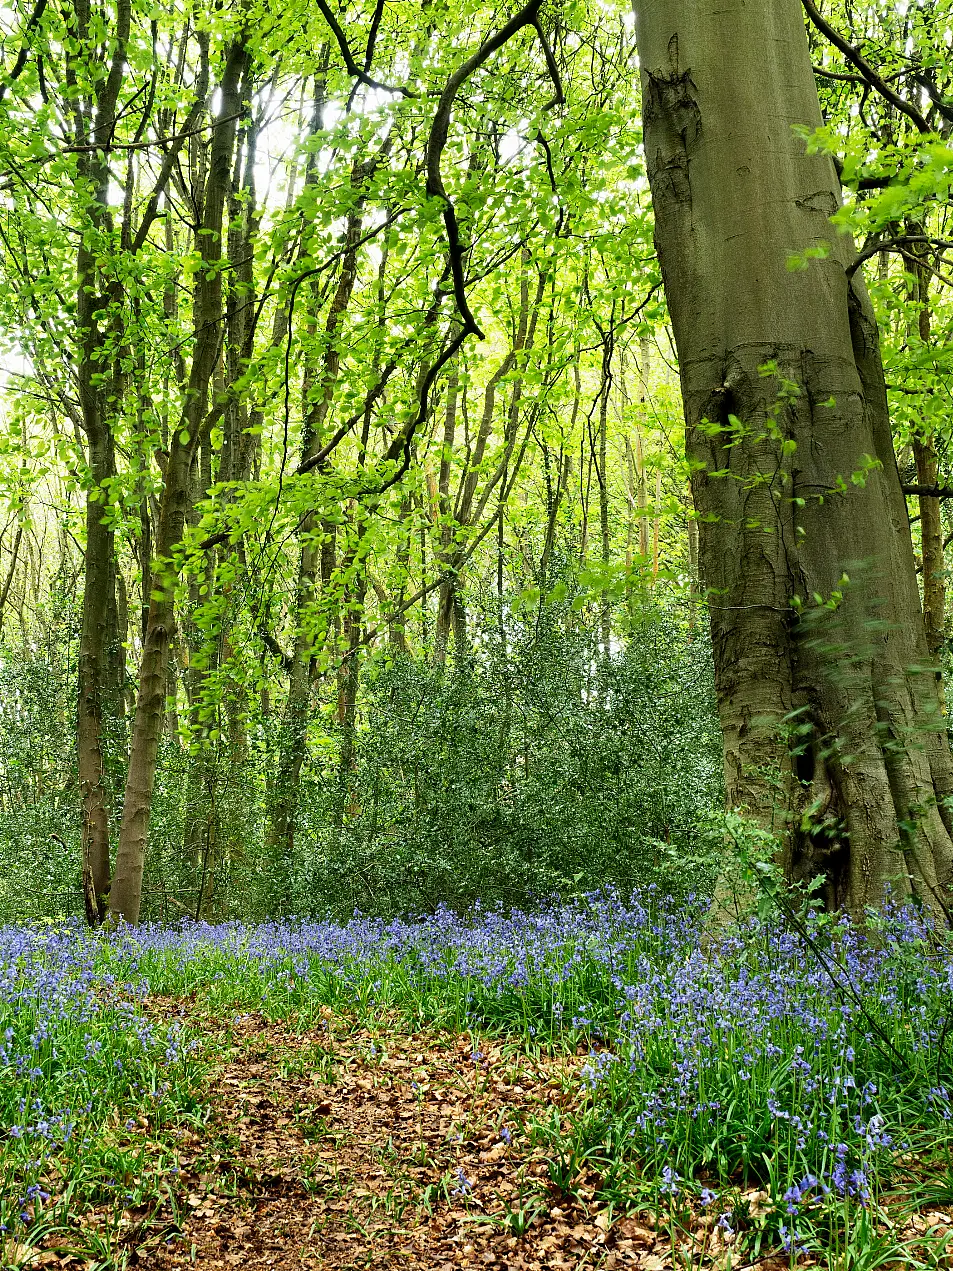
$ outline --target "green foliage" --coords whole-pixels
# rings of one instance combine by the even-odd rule
[[[54,589],[49,606],[37,615],[30,641],[17,645],[8,631],[0,649],[0,920],[16,919],[36,912],[51,914],[72,912],[78,855],[75,810],[77,797],[73,732],[75,708],[75,613],[63,578]]]
[[[559,600],[527,612],[520,592],[502,605],[490,597],[471,612],[473,644],[467,655],[441,663],[426,655],[383,654],[367,667],[348,770],[340,770],[346,730],[325,715],[314,715],[295,811],[293,857],[268,842],[269,811],[278,793],[278,765],[285,739],[281,721],[265,714],[241,721],[239,736],[200,736],[189,745],[167,730],[162,743],[152,809],[152,840],[145,884],[144,916],[171,921],[187,916],[255,918],[278,912],[394,914],[499,900],[516,904],[538,895],[575,894],[611,881],[624,888],[655,881],[675,894],[710,889],[721,847],[719,820],[721,765],[708,644],[674,609],[646,602],[625,612],[626,637],[606,656],[592,640],[591,596],[582,610],[572,588]],[[5,865],[0,917],[81,913],[72,728],[76,634],[72,607],[65,604],[40,648],[6,650],[2,736],[3,811],[0,857]],[[117,719],[110,733],[110,770],[122,771],[126,732]]]
[[[574,894],[611,881],[624,889],[654,880],[675,893],[709,889],[715,862],[706,830],[720,796],[721,762],[708,650],[672,613],[650,608],[638,613],[626,642],[606,658],[594,650],[589,632],[572,622],[572,600],[528,614],[506,608],[501,630],[491,611],[485,614],[478,648],[444,668],[404,657],[384,666],[373,678],[352,769],[342,781],[332,762],[316,768],[303,784],[291,906],[295,912],[428,910],[443,902],[461,909],[475,901],[519,903],[534,895]]]

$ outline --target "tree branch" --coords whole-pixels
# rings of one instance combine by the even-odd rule
[[[357,65],[347,41],[346,36],[326,0],[316,0],[317,6],[331,29],[339,48],[349,74],[368,87],[410,98],[415,97],[415,93],[403,86],[393,87],[375,80],[367,74],[367,72]]]
[[[439,373],[458,351],[470,332],[464,326],[451,341],[429,369],[422,385],[417,413],[394,438],[384,456],[385,461],[392,461],[401,456],[401,461],[396,471],[380,486],[358,491],[355,497],[379,496],[399,482],[408,470],[410,465],[412,440],[418,428],[429,415],[429,393]]]
[[[294,665],[294,658],[283,650],[278,642],[270,632],[265,627],[263,623],[258,626],[258,634],[267,650],[278,659],[286,672]]]
[[[953,487],[947,486],[927,486],[916,484],[903,484],[901,488],[903,493],[908,496],[914,496],[941,499],[953,498]]]
[[[924,68],[914,73],[914,78],[927,92],[933,104],[942,117],[948,122],[953,123],[953,107],[949,106],[940,94],[939,90],[934,80],[929,76]]]
[[[919,110],[897,94],[862,55],[822,16],[813,0],[802,0],[803,6],[813,24],[843,55],[847,61],[859,71],[865,82],[873,88],[887,101],[910,119],[922,134],[928,134],[932,131]]]
[[[448,138],[453,105],[460,88],[488,59],[523,27],[531,26],[539,32],[538,15],[543,0],[531,0],[508,22],[482,44],[449,78],[440,96],[428,139],[426,151],[426,191],[429,197],[440,199],[443,204],[443,215],[447,238],[455,302],[463,323],[463,338],[472,333],[482,340],[483,334],[471,311],[466,297],[463,264],[465,249],[462,244],[455,210],[443,183],[441,171],[441,160]],[[544,38],[547,62],[552,55]]]
[[[909,245],[919,243],[945,250],[953,248],[953,242],[935,238],[925,235],[901,235],[888,239],[876,241],[863,249],[845,271],[848,277],[852,276],[859,266],[867,260],[883,251],[888,251],[902,248]]]
[[[125,143],[112,141],[102,144],[75,145],[66,147],[32,162],[43,162],[63,154],[90,152],[92,151],[137,150],[156,148],[172,142],[180,142],[187,138],[225,125],[241,117],[244,111],[240,111],[225,116],[219,117],[199,127],[187,129],[169,137],[159,138],[153,141],[144,141]],[[204,110],[204,102],[199,101],[199,108]]]
[[[385,368],[375,385],[368,393],[361,407],[338,428],[329,440],[318,452],[302,462],[295,471],[295,476],[300,476],[322,466],[336,447],[371,408],[382,393],[397,367],[397,361],[391,361]]]
[[[867,81],[862,76],[848,73],[832,71],[816,65],[812,65],[812,69],[815,74],[831,79],[841,81],[862,85],[866,85]]]
[[[17,79],[23,71],[29,56],[29,51],[28,37],[41,20],[47,5],[47,0],[38,0],[24,30],[24,39],[13,67],[10,72],[5,75],[3,81],[0,85],[0,100],[1,102],[11,82]]]
[[[544,52],[548,71],[553,82],[555,95],[543,108],[546,112],[563,103],[565,99],[559,69],[547,38],[538,17],[532,23]]]

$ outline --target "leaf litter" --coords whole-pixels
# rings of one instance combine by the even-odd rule
[[[532,1053],[518,1042],[431,1030],[410,1032],[397,1015],[372,1027],[325,1007],[308,1029],[256,1013],[237,1016],[224,1025],[203,1021],[211,1047],[220,1055],[202,1095],[208,1114],[201,1131],[181,1126],[175,1134],[175,1164],[165,1176],[164,1195],[114,1217],[101,1207],[81,1216],[87,1252],[98,1235],[108,1259],[70,1254],[57,1236],[23,1251],[22,1266],[137,1267],[168,1271],[178,1268],[334,1269],[404,1267],[454,1271],[458,1268],[635,1268],[652,1271],[688,1266],[758,1266],[770,1271],[790,1265],[786,1257],[732,1262],[718,1232],[701,1226],[696,1238],[679,1249],[652,1214],[616,1214],[597,1199],[597,1179],[581,1177],[569,1195],[552,1185],[545,1150],[534,1143],[530,1124],[547,1110],[568,1108],[579,1096],[579,1056]]]

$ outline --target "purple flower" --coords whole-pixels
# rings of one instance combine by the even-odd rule
[[[453,1190],[454,1194],[464,1197],[468,1197],[472,1195],[473,1190],[472,1185],[465,1175],[463,1171],[462,1167],[458,1167],[456,1177],[457,1181],[457,1185]]]

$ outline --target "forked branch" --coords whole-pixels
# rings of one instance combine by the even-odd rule
[[[842,53],[846,60],[858,70],[866,83],[899,111],[908,117],[922,134],[929,134],[931,130],[926,120],[919,110],[894,91],[857,49],[852,45],[823,17],[813,0],[802,0],[804,8],[815,27]]]
[[[417,95],[404,86],[390,86],[374,79],[357,64],[349,45],[345,34],[333,12],[325,0],[316,0],[318,8],[331,29],[339,48],[349,74],[367,87],[412,98]]]

